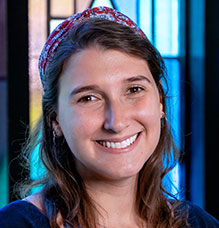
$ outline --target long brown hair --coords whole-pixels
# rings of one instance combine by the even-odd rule
[[[146,61],[152,74],[158,89],[163,105],[163,111],[166,112],[166,98],[161,81],[165,84],[165,67],[163,59],[147,38],[143,38],[137,35],[128,27],[103,19],[90,19],[79,23],[74,27],[69,35],[63,40],[54,57],[46,69],[46,90],[43,95],[43,112],[42,117],[24,149],[24,154],[28,157],[34,147],[38,144],[40,145],[40,158],[46,170],[45,175],[30,186],[39,184],[43,186],[43,199],[45,212],[49,219],[52,228],[59,227],[56,221],[58,213],[61,214],[65,226],[76,227],[96,228],[97,224],[97,211],[91,198],[87,192],[82,179],[76,169],[74,163],[75,159],[64,138],[58,138],[54,144],[52,122],[56,116],[58,93],[59,95],[59,76],[61,72],[64,61],[71,55],[89,47],[97,45],[105,49],[112,49],[121,51],[138,57]],[[175,208],[180,206],[176,199],[174,202],[169,201],[167,195],[172,195],[164,189],[162,181],[164,177],[174,166],[179,157],[178,151],[174,143],[167,120],[162,119],[160,140],[154,152],[144,165],[139,175],[136,197],[136,213],[151,227],[183,227],[186,223],[185,213],[180,216],[175,214]]]

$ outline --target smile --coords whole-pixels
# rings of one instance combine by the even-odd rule
[[[110,148],[119,149],[123,148],[122,149],[127,147],[134,143],[136,140],[139,134],[135,134],[135,135],[127,139],[120,142],[102,141],[104,140],[96,141],[100,144],[105,147]]]

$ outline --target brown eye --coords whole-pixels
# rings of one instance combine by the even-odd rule
[[[82,97],[78,100],[78,103],[85,103],[95,101],[96,99],[94,96],[90,95]]]
[[[143,90],[145,90],[141,87],[137,86],[133,87],[132,87],[128,89],[128,93],[130,94],[134,94],[139,93]]]

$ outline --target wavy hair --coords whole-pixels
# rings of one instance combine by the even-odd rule
[[[79,23],[73,28],[71,32],[62,42],[58,48],[52,61],[50,61],[46,70],[46,90],[43,95],[43,99],[42,103],[43,109],[42,117],[29,139],[24,150],[27,160],[36,145],[40,144],[40,159],[45,167],[46,171],[42,178],[34,182],[29,186],[39,185],[43,186],[43,194],[44,210],[50,221],[51,228],[60,227],[57,223],[57,217],[60,213],[65,227],[76,227],[97,228],[97,210],[93,201],[87,191],[85,185],[74,164],[75,159],[64,138],[58,138],[54,144],[52,122],[56,118],[57,103],[59,91],[59,76],[62,70],[63,64],[68,57],[84,49],[94,46],[99,46],[105,50],[110,49],[117,50],[142,59],[146,61],[154,79],[163,103],[163,110],[166,114],[166,98],[161,81],[165,82],[165,67],[163,59],[147,38],[143,38],[137,35],[128,27],[109,21],[102,19],[90,19]],[[178,227],[183,227],[187,225],[185,212],[176,213],[178,207],[180,209],[180,203],[176,200],[172,201],[168,200],[168,195],[172,196],[164,187],[162,182],[164,177],[174,166],[179,157],[179,153],[176,147],[172,137],[170,128],[166,119],[164,117],[161,124],[161,135],[157,147],[151,156],[144,165],[139,174],[136,196],[136,213],[151,227],[161,228]]]

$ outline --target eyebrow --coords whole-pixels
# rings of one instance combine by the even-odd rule
[[[151,81],[149,80],[150,79],[145,76],[141,75],[136,75],[138,76],[134,76],[127,79],[125,79],[125,81],[130,82],[142,81],[146,81],[151,84]]]
[[[102,94],[104,92],[102,92],[100,87],[96,85],[87,85],[89,86],[78,87],[74,88],[71,92],[69,96],[69,98],[70,98],[75,95],[83,92],[92,91],[96,91]],[[132,82],[141,81],[146,81],[151,84],[151,81],[146,77],[142,75],[136,75],[138,76],[134,76],[127,79],[124,79],[125,82],[130,82],[128,83]]]
[[[101,90],[99,86],[93,85],[87,85],[89,86],[77,87],[71,91],[70,95],[69,96],[69,97],[73,97],[72,96],[77,94],[80,93],[93,90],[94,91],[102,92],[101,91]]]

